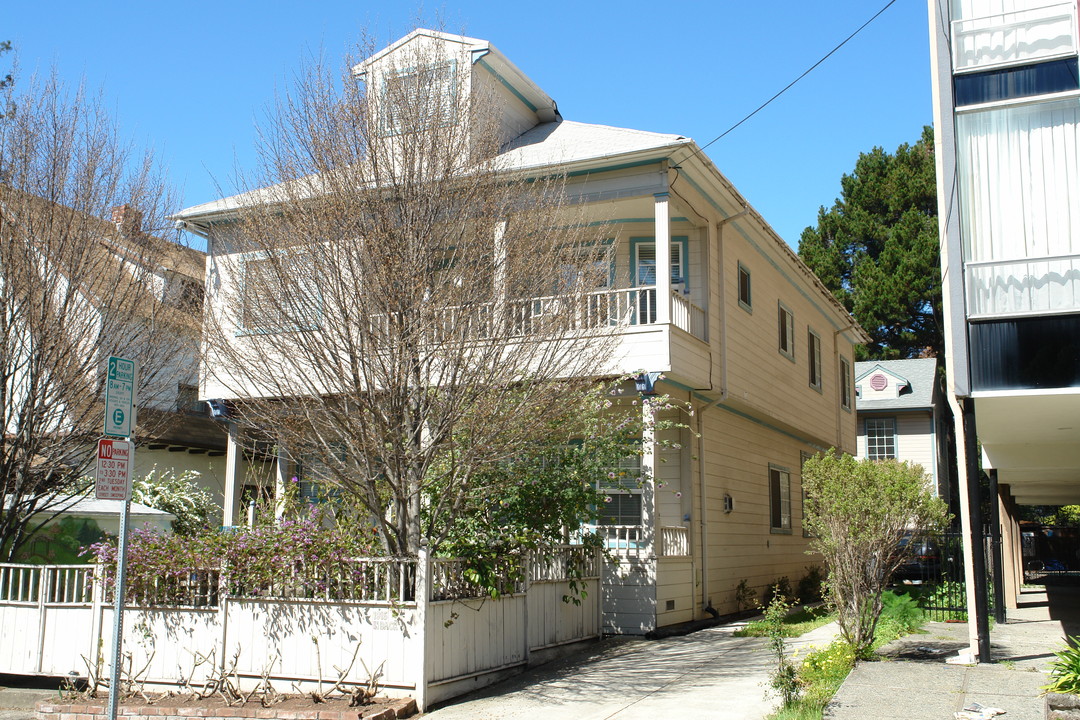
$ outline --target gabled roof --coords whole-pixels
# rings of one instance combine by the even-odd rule
[[[855,385],[863,384],[878,371],[893,378],[897,382],[907,385],[909,389],[897,397],[874,400],[867,400],[864,395],[856,399],[856,407],[858,412],[868,412],[888,410],[911,410],[932,408],[936,399],[937,377],[937,360],[933,358],[920,358],[916,359],[855,362]]]
[[[473,64],[479,64],[488,70],[536,113],[540,121],[545,122],[561,119],[555,101],[492,44],[485,40],[427,29],[416,29],[377,53],[359,63],[352,68],[353,73],[363,78],[372,66],[377,65],[379,61],[419,37],[428,37],[447,43],[455,43],[463,46],[463,50],[469,53]]]

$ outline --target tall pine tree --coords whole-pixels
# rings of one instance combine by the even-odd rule
[[[943,351],[940,256],[935,174],[933,130],[927,125],[915,145],[902,144],[893,155],[878,147],[859,155],[854,172],[841,178],[841,196],[830,209],[820,208],[816,227],[807,227],[800,238],[799,255],[873,338],[860,352],[860,359],[891,359],[941,355]]]

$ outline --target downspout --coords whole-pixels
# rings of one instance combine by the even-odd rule
[[[727,400],[727,334],[726,269],[724,263],[723,229],[726,224],[749,213],[750,207],[745,204],[742,210],[716,223],[717,233],[717,266],[719,270],[719,281],[717,289],[717,295],[720,301],[720,351],[721,372],[719,397],[703,406],[697,413],[698,452],[700,505],[699,518],[699,531],[702,574],[702,607],[705,612],[715,614],[709,595],[707,509],[707,486],[705,468],[703,417],[706,411]]]

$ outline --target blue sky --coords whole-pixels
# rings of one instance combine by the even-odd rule
[[[788,84],[880,9],[887,0],[776,0],[772,2],[599,2],[497,3],[472,0],[424,8],[398,3],[233,1],[141,2],[13,2],[2,14],[0,38],[13,41],[24,73],[56,67],[66,81],[101,88],[125,135],[156,148],[188,206],[234,191],[235,167],[254,167],[255,123],[305,55],[322,52],[329,58],[340,58],[366,27],[385,45],[420,24],[430,26],[441,16],[445,29],[490,40],[556,101],[565,119],[691,136],[703,146]],[[720,169],[793,247],[804,227],[815,223],[818,206],[833,204],[842,174],[852,170],[858,154],[877,145],[893,151],[902,142],[915,142],[931,117],[926,1],[898,0],[880,18],[780,98],[706,151]]]

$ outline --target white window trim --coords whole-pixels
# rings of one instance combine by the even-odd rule
[[[752,303],[752,275],[749,269],[740,261],[737,264],[736,293],[739,306],[748,312],[752,314],[753,310]],[[745,302],[742,297],[742,275],[745,274],[747,279],[747,297]]]
[[[790,472],[787,468],[769,463],[768,470],[769,517],[770,532],[774,534],[791,534],[792,530],[791,481]],[[773,521],[776,509],[773,504],[773,473],[776,473],[779,484],[778,489],[780,508],[779,506],[780,526],[774,525]]]
[[[808,357],[808,370],[811,373],[808,378],[808,385],[819,392],[823,390],[823,376],[821,336],[816,333],[813,329],[808,328],[807,335],[808,343],[807,347]]]
[[[782,301],[778,301],[778,349],[781,354],[793,362],[795,361],[795,325],[794,314]],[[787,320],[786,333],[781,319],[786,316]],[[786,341],[787,348],[783,347]]]

